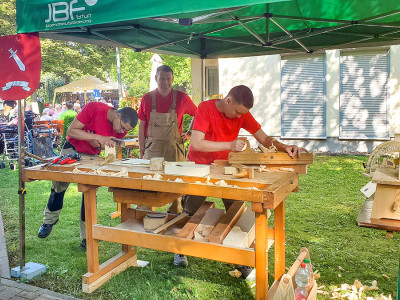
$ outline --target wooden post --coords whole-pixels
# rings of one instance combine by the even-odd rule
[[[256,217],[255,224],[255,233],[256,239],[255,249],[256,281],[256,299],[268,299],[268,255],[267,253],[268,233],[267,229],[268,225],[267,210],[263,209],[261,213],[257,212],[255,213]]]
[[[277,281],[285,272],[285,200],[283,200],[276,208],[274,211],[274,223],[275,239],[274,243],[275,247],[275,266],[274,277]]]
[[[94,273],[99,271],[99,264],[98,245],[98,241],[93,239],[93,225],[97,223],[96,200],[96,188],[90,189],[85,188],[84,196],[85,208],[86,237],[87,245],[86,243],[87,249],[87,264],[88,272]]]

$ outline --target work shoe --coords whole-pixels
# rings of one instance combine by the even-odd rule
[[[81,243],[80,244],[81,247],[84,248],[85,252],[86,250],[86,239],[82,239]]]
[[[252,268],[248,266],[238,265],[236,265],[236,269],[242,273],[241,278],[246,279],[252,271]]]
[[[175,266],[182,267],[187,267],[188,263],[187,257],[184,255],[178,254],[174,254],[174,262],[173,262]]]
[[[51,231],[52,233],[52,228],[58,221],[58,219],[55,223],[51,224],[42,224],[38,232],[38,237],[41,238],[45,238],[50,235]]]

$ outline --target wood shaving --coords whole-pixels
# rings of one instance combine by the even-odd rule
[[[184,182],[181,178],[177,177],[174,181],[175,182],[180,182],[178,183],[183,182]]]
[[[116,173],[112,172],[109,172],[113,174],[109,174],[112,176],[123,177],[128,177],[129,173],[128,175],[128,169],[124,167],[122,167],[120,172]]]
[[[152,180],[162,180],[162,175],[158,174],[154,174],[154,176],[150,175],[145,175],[142,177],[143,179]]]
[[[264,153],[267,155],[270,153],[273,153],[278,152],[277,148],[275,147],[273,143],[275,143],[273,142],[277,140],[272,139],[271,144],[271,146],[267,148],[261,144],[259,145],[259,149]]]
[[[390,277],[388,275],[384,274],[382,274],[382,276],[389,280],[390,280]]]
[[[221,181],[217,181],[215,184],[215,185],[223,187],[231,187],[233,186],[228,184],[223,180],[219,180]]]
[[[282,167],[281,166],[279,170],[287,172],[294,172],[294,169],[292,168]]]
[[[229,275],[236,278],[238,278],[243,274],[238,270],[236,269],[232,271],[229,271]]]
[[[254,190],[261,190],[259,188],[252,186],[254,187],[248,187],[245,189]]]
[[[76,168],[71,172],[74,173],[79,174],[86,173],[88,173],[77,168]]]
[[[343,268],[340,266],[338,266],[338,268],[339,270],[344,272],[345,271],[344,268]]]
[[[103,165],[107,164],[111,162],[113,162],[117,160],[115,155],[113,153],[109,153],[111,154],[108,154],[104,161],[101,162],[97,164],[102,165]]]

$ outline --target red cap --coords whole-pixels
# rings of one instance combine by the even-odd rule
[[[301,267],[304,268],[306,268],[306,264],[305,263],[301,263]]]

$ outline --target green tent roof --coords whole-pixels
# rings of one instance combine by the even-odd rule
[[[178,1],[142,0],[128,1],[106,0],[72,0],[61,2],[56,2],[49,0],[17,0],[17,24],[19,33],[40,32],[41,37],[80,42],[128,47],[136,50],[206,58],[244,56],[283,53],[322,51],[331,48],[339,48],[399,44],[400,40],[400,0],[394,0],[266,0],[262,1],[250,0],[192,0]]]

